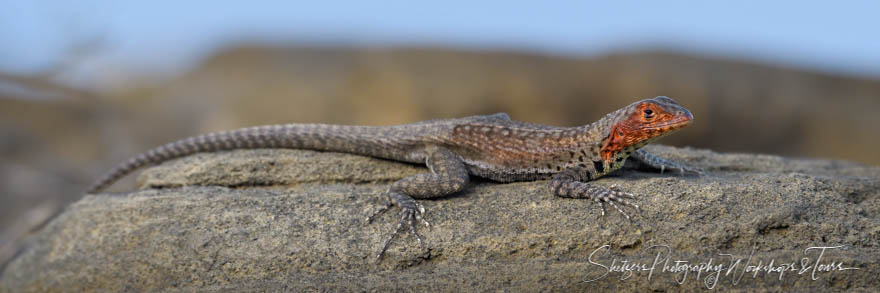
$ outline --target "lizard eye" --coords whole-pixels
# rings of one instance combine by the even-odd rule
[[[643,116],[647,119],[648,119],[652,118],[654,113],[653,110],[649,109],[646,109],[643,111],[645,115]]]

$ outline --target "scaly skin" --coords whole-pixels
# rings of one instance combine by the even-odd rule
[[[423,241],[416,231],[415,220],[430,225],[424,218],[424,208],[414,200],[436,198],[463,190],[473,175],[501,182],[526,181],[550,179],[550,186],[554,194],[561,197],[592,199],[598,203],[605,216],[605,202],[629,218],[619,205],[639,208],[632,202],[635,196],[614,186],[607,188],[590,182],[622,167],[628,158],[633,158],[642,165],[662,172],[668,170],[683,173],[699,173],[699,171],[652,155],[639,148],[692,123],[693,115],[670,98],[661,96],[636,102],[609,114],[594,123],[579,127],[556,127],[513,121],[505,114],[428,121],[404,125],[375,127],[316,124],[292,124],[252,127],[191,137],[164,145],[141,154],[119,165],[89,189],[89,193],[99,192],[120,178],[139,168],[195,153],[240,149],[269,148],[290,148],[351,153],[413,163],[424,163],[431,171],[405,178],[393,183],[388,191],[389,204],[370,217],[369,221],[394,205],[401,207],[401,218],[396,229],[384,243],[377,257],[381,256],[403,225],[407,225],[421,247]]]

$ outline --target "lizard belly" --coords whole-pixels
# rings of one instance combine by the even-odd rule
[[[547,169],[514,167],[498,166],[478,162],[466,161],[465,162],[470,174],[495,181],[502,182],[531,181],[549,179],[556,173]]]

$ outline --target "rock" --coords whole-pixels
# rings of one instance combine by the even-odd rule
[[[546,181],[503,184],[477,180],[466,191],[443,199],[423,201],[433,229],[419,229],[427,247],[420,249],[411,235],[401,234],[379,262],[374,258],[386,236],[397,226],[395,209],[368,225],[365,219],[384,204],[383,193],[395,179],[426,171],[423,167],[352,155],[295,150],[253,150],[194,155],[145,170],[138,179],[144,189],[128,193],[87,195],[43,228],[29,247],[0,274],[0,292],[84,291],[314,291],[412,291],[573,291],[614,290],[637,291],[693,291],[710,287],[715,273],[672,272],[685,267],[678,260],[724,266],[713,288],[746,291],[762,288],[774,291],[870,291],[880,287],[876,274],[880,268],[880,203],[880,168],[842,161],[792,159],[766,155],[718,154],[711,151],[650,146],[651,152],[705,169],[704,176],[692,177],[627,170],[596,181],[600,185],[618,184],[625,190],[639,194],[640,213],[630,210],[632,222],[610,207],[604,218],[595,202],[551,196]],[[624,260],[632,276],[605,269]],[[652,271],[633,271],[637,263],[649,269],[659,253],[662,262]],[[747,263],[764,270],[745,272]],[[827,247],[815,267],[820,250],[808,247]],[[778,268],[796,269],[779,274]]]

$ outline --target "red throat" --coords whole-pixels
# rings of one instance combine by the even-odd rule
[[[625,133],[618,125],[614,125],[612,128],[610,133],[603,143],[600,153],[605,162],[609,162],[615,154],[622,150],[626,148],[625,136],[627,135]]]

